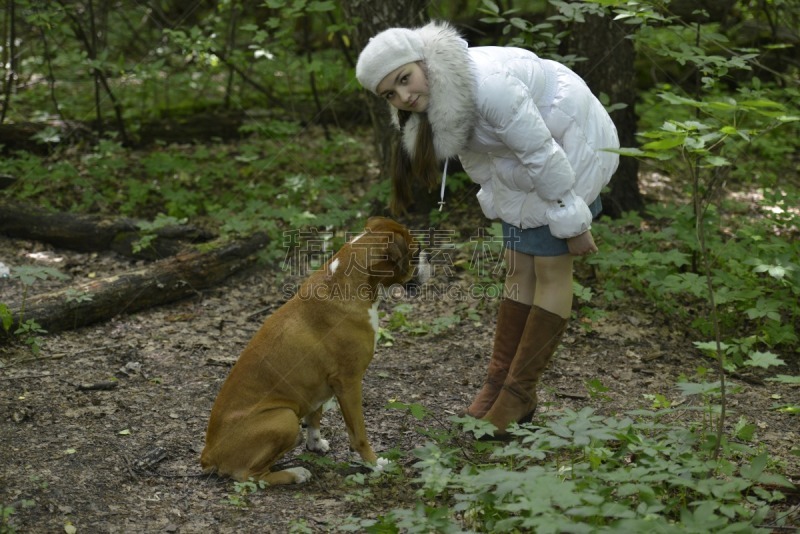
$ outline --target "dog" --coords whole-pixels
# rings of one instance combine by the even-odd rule
[[[306,447],[322,454],[329,449],[329,443],[320,436],[320,424],[324,404],[333,397],[337,399],[346,426],[351,448],[367,463],[375,465],[378,459],[367,438],[362,406],[362,378],[373,357],[378,335],[378,305],[381,292],[394,285],[412,282],[414,277],[423,284],[429,273],[426,257],[405,227],[390,219],[372,216],[368,221],[364,232],[347,243],[328,261],[301,285],[295,295],[267,319],[243,351],[221,388],[211,410],[201,462],[204,471],[243,481],[253,478],[274,485],[303,483],[311,478],[311,472],[301,467],[272,471],[274,463],[299,443],[300,421],[304,419],[307,425]]]

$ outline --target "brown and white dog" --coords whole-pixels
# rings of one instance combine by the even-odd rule
[[[416,269],[411,256],[419,255],[418,277],[423,283],[428,271],[424,253],[418,255],[418,249],[407,229],[391,219],[373,217],[368,220],[365,232],[353,239],[302,284],[294,296],[266,320],[240,356],[223,385],[212,408],[201,463],[204,471],[244,481],[252,477],[274,485],[306,482],[312,474],[302,467],[271,471],[271,466],[298,443],[301,418],[307,422],[307,449],[323,453],[330,447],[320,434],[320,423],[324,403],[335,395],[345,422],[351,446],[365,462],[375,464],[378,459],[367,438],[362,407],[362,378],[373,357],[377,337],[378,321],[377,308],[381,288],[409,282]]]

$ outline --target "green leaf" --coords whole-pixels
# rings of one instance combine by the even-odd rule
[[[699,349],[707,352],[713,355],[717,355],[717,343],[714,341],[708,341],[706,342],[694,342],[695,347]],[[723,342],[722,341],[719,346],[720,350],[724,352],[731,346]]]
[[[409,410],[411,414],[415,419],[420,420],[424,419],[428,412],[423,406],[415,403],[410,405]]]
[[[12,314],[6,305],[0,302],[0,323],[5,331],[8,331],[13,323],[13,318]]]
[[[743,441],[748,442],[752,441],[754,437],[756,429],[756,425],[747,422],[747,420],[742,416],[737,423],[734,432],[736,438]]]
[[[498,5],[494,2],[490,0],[482,0],[482,3],[487,12],[489,12],[496,15],[500,13],[500,9]]]
[[[307,12],[326,12],[335,10],[336,7],[334,1],[312,1],[306,8]]]
[[[786,365],[784,361],[780,359],[777,355],[771,352],[762,352],[756,351],[751,354],[749,359],[743,363],[745,366],[752,367],[768,368],[774,366]]]
[[[737,109],[737,104],[734,102],[729,102],[716,101],[708,103],[708,107],[715,110],[720,111],[732,111]]]
[[[645,144],[641,147],[646,150],[653,150],[657,151],[662,150],[667,150],[681,145],[685,142],[686,136],[677,136],[669,138],[651,142]]]
[[[390,401],[387,406],[388,408],[395,409],[403,411],[408,411],[415,419],[420,420],[424,419],[430,412],[423,406],[419,404],[415,403],[405,403],[397,401]]]
[[[719,156],[710,156],[703,158],[704,162],[713,167],[719,167],[726,166],[730,165],[730,161],[723,157]]]
[[[765,472],[768,461],[768,456],[765,452],[753,458],[752,462],[747,466],[743,466],[740,470],[740,474],[746,479],[763,484],[778,485],[786,487],[794,487],[784,476]]]
[[[11,277],[18,279],[26,286],[31,286],[38,280],[45,280],[52,278],[63,280],[69,278],[56,269],[51,267],[31,266],[17,266],[12,269]]]
[[[496,427],[488,421],[467,416],[461,417],[455,416],[450,418],[450,420],[461,425],[464,432],[472,433],[475,438],[479,439],[486,436],[493,437]]]
[[[786,274],[786,269],[781,266],[771,266],[767,272],[774,278],[779,279],[783,279]]]
[[[777,375],[771,378],[767,378],[766,381],[770,381],[793,385],[800,385],[800,376],[781,375]]]
[[[524,19],[517,17],[512,17],[509,22],[515,27],[524,31],[528,31],[530,25],[528,21]]]
[[[753,272],[758,273],[767,273],[774,278],[781,281],[785,276],[794,270],[793,264],[786,265],[782,265],[763,263],[757,263],[753,269]]]
[[[666,92],[664,93],[659,93],[659,97],[671,104],[678,105],[687,105],[697,107],[702,105],[702,103],[695,100],[683,97],[673,93]]]
[[[704,395],[714,393],[718,393],[721,385],[719,381],[714,382],[699,383],[685,382],[679,382],[677,385],[683,394],[688,396],[695,395]]]
[[[763,99],[758,100],[748,100],[740,101],[739,105],[743,107],[754,108],[766,108],[779,109],[781,110],[786,108],[782,104],[774,101]]]

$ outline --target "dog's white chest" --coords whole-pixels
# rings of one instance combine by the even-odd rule
[[[370,308],[368,311],[369,319],[374,332],[374,348],[377,347],[379,328],[379,318],[378,311],[379,301],[376,301]]]

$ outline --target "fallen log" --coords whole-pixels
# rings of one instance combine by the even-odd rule
[[[189,250],[167,259],[155,262],[143,268],[30,297],[24,303],[18,302],[8,306],[15,322],[8,331],[13,332],[18,328],[22,314],[22,321],[33,320],[49,333],[72,329],[176,301],[196,294],[201,290],[217,285],[230,276],[255,263],[255,254],[269,242],[266,234],[255,234],[236,241],[222,240],[203,245],[200,249]]]
[[[221,139],[225,141],[245,138],[266,119],[303,123],[308,113],[294,113],[281,106],[272,106],[269,111],[261,112],[256,110],[238,111],[202,111],[190,114],[177,113],[163,118],[144,122],[129,119],[127,126],[138,126],[137,131],[130,140],[130,147],[146,147],[158,141],[170,143],[195,143]],[[96,142],[99,135],[94,121],[51,120],[43,122],[23,122],[0,125],[0,154],[22,151],[43,156],[51,154],[59,147],[82,142]],[[334,99],[324,110],[313,113],[313,124],[329,124],[341,127],[364,124],[370,120],[359,99]],[[295,103],[292,109],[303,110],[316,109],[313,102],[302,100]],[[105,133],[119,132],[113,124],[106,124]]]
[[[0,153],[7,153],[15,151],[24,151],[41,155],[47,155],[59,144],[68,142],[73,143],[88,139],[93,137],[89,124],[78,121],[67,121],[53,120],[42,122],[24,122],[0,124]]]
[[[92,215],[58,212],[51,212],[38,207],[10,203],[0,205],[0,234],[16,238],[28,239],[48,243],[60,248],[85,252],[112,250],[125,256],[146,259],[156,259],[171,256],[179,252],[189,243],[207,242],[214,237],[211,233],[190,225],[170,225],[147,232],[141,230],[138,222],[127,218],[110,219]],[[134,245],[144,237],[148,238],[147,245],[140,248]]]
[[[187,116],[171,117],[140,124],[138,138],[131,140],[130,146],[143,146],[158,140],[167,142],[186,143],[220,138],[224,140],[243,138],[241,128],[249,114],[242,112],[230,112],[226,113],[204,112]],[[0,124],[0,152],[24,151],[44,156],[49,155],[57,146],[64,146],[82,141],[96,141],[98,135],[96,123],[88,121],[69,121],[54,120],[43,122],[24,122],[8,124]],[[113,125],[107,125],[106,132],[121,132]]]

